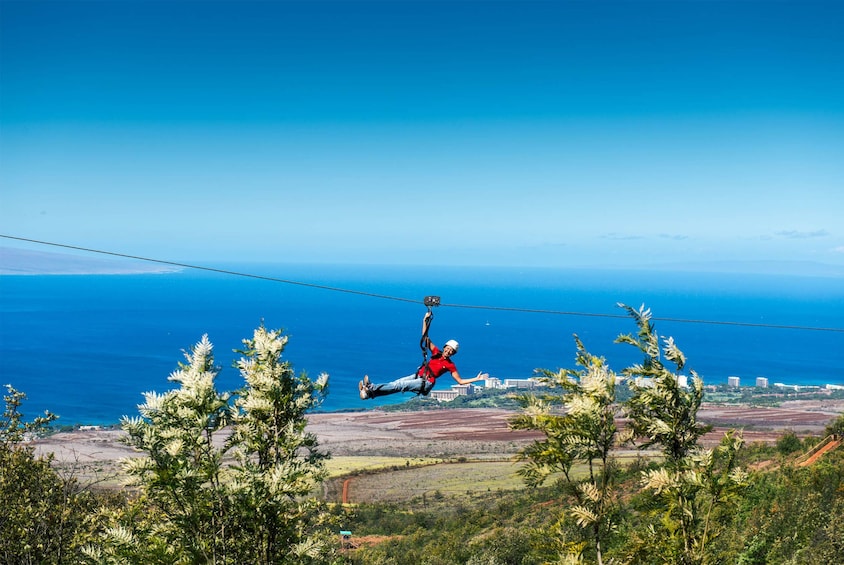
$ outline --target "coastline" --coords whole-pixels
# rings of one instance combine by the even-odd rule
[[[298,371],[331,374],[331,386],[322,408],[337,410],[361,408],[356,385],[363,371],[379,382],[405,374],[418,365],[418,306],[261,281],[187,271],[183,273],[127,276],[5,276],[0,281],[3,292],[2,371],[14,386],[27,394],[27,413],[49,411],[62,417],[56,425],[116,424],[122,414],[134,415],[143,391],[171,388],[166,379],[188,348],[204,333],[214,342],[220,367],[219,388],[232,391],[241,381],[231,367],[237,345],[262,321],[291,335],[289,354]],[[481,280],[467,280],[465,270],[446,288],[435,288],[456,304],[466,303],[559,308],[575,317],[443,308],[437,312],[436,339],[458,337],[462,345],[460,368],[483,370],[503,382],[531,377],[537,367],[553,369],[570,365],[573,346],[569,336],[576,334],[617,369],[635,363],[637,354],[613,341],[632,325],[611,312],[619,298],[633,304],[646,297],[641,275],[613,285],[596,275],[576,280],[554,276],[534,278],[510,269]],[[760,377],[805,388],[841,382],[842,354],[839,333],[684,324],[658,320],[661,333],[675,337],[697,373],[710,385],[719,386],[735,375],[747,386]],[[665,302],[653,305],[655,313],[685,318],[827,326],[840,325],[841,288],[822,285],[796,288],[781,296],[782,279],[750,290],[731,279],[715,285],[682,277],[658,282],[657,288],[644,287]],[[374,290],[390,296],[419,296],[415,274],[386,269],[374,272],[301,265],[290,271],[267,269],[266,274],[338,287]],[[521,343],[519,355],[501,355],[500,343]],[[368,408],[404,399],[394,397],[367,404]],[[367,352],[373,343],[381,344],[375,359]],[[579,312],[593,312],[601,316],[582,318]],[[44,355],[44,344],[50,344],[50,355]]]
[[[53,253],[0,246],[0,276],[11,276],[108,275],[169,274],[183,271],[181,267],[153,264],[136,260],[101,259],[64,253]]]

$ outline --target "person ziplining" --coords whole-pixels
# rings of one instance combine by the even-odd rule
[[[487,379],[489,374],[481,372],[474,378],[464,379],[460,376],[456,366],[451,359],[458,351],[459,345],[456,340],[448,340],[441,351],[430,339],[428,333],[433,316],[431,307],[439,304],[439,298],[430,296],[425,298],[425,304],[428,308],[422,322],[422,337],[420,343],[423,354],[423,362],[416,372],[388,383],[376,384],[371,383],[367,374],[358,384],[360,399],[364,400],[402,392],[411,392],[424,396],[428,395],[439,377],[448,372],[459,384],[464,385]],[[428,357],[429,350],[431,354],[430,361]]]

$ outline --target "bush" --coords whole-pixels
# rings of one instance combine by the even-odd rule
[[[75,480],[61,478],[51,466],[52,457],[36,457],[33,448],[24,442],[28,436],[44,432],[55,417],[49,413],[26,424],[19,409],[26,395],[7,385],[8,395],[4,397],[6,405],[0,425],[0,509],[0,563],[50,563],[73,562],[77,545],[75,540],[85,533],[87,515],[93,511],[94,499],[90,494],[81,490]]]

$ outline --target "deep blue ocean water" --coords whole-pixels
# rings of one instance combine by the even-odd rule
[[[135,415],[144,391],[172,389],[167,377],[184,358],[182,354],[207,333],[215,348],[216,361],[222,368],[217,384],[220,390],[234,390],[242,383],[232,364],[242,343],[262,321],[268,328],[283,328],[291,339],[284,354],[297,370],[315,377],[322,371],[330,374],[330,392],[321,409],[335,410],[376,406],[358,399],[357,382],[367,372],[376,383],[412,373],[421,361],[419,335],[424,305],[311,287],[200,271],[177,273],[140,275],[0,276],[0,384],[10,383],[28,395],[23,410],[28,419],[47,409],[61,416],[59,424],[105,424],[117,422],[122,415]],[[612,343],[618,334],[636,331],[632,318],[602,317],[623,315],[616,302],[650,306],[655,317],[836,328],[844,328],[844,285],[840,279],[790,276],[582,270],[237,265],[227,268],[258,275],[421,301],[425,295],[440,295],[444,304],[601,314],[587,316],[451,307],[437,307],[430,335],[438,344],[454,337],[462,344],[455,360],[463,377],[472,377],[482,370],[500,378],[528,378],[536,368],[574,367],[573,333],[579,334],[591,352],[606,357],[615,371],[642,358],[633,347]],[[707,384],[721,384],[730,376],[739,376],[743,385],[753,385],[758,375],[775,382],[809,385],[844,384],[844,333],[656,321],[659,334],[673,337],[688,357],[687,369],[695,369]],[[411,395],[397,395],[376,401],[382,403],[407,401]],[[447,376],[438,388],[454,384]]]

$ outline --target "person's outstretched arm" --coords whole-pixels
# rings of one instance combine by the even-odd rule
[[[464,379],[460,377],[458,371],[452,371],[451,374],[454,379],[461,385],[470,384],[482,380],[486,380],[489,376],[487,373],[479,372],[477,376],[473,378],[469,379]]]

